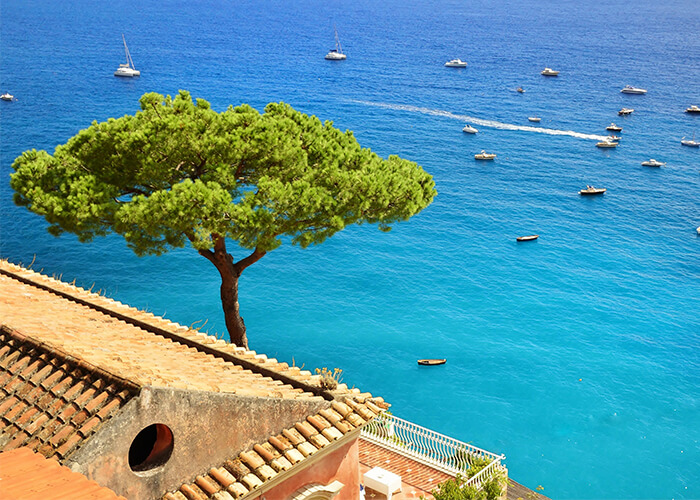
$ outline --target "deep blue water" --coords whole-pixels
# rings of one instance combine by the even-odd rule
[[[361,144],[384,156],[395,153],[417,162],[434,176],[439,194],[432,206],[386,235],[370,226],[348,228],[321,246],[304,250],[284,245],[247,270],[241,281],[242,309],[253,349],[307,367],[341,367],[347,382],[391,401],[394,414],[493,451],[505,453],[511,476],[532,488],[542,484],[545,494],[560,499],[700,498],[700,236],[700,151],[680,146],[680,137],[700,133],[700,117],[682,113],[687,106],[700,103],[700,4],[690,0],[663,2],[484,1],[226,2],[45,2],[3,0],[1,26],[0,90],[15,93],[16,102],[1,102],[0,256],[63,277],[187,325],[206,318],[209,333],[224,332],[215,269],[189,248],[157,258],[136,258],[116,236],[81,245],[73,236],[51,237],[42,219],[12,204],[8,178],[13,159],[27,148],[52,149],[92,122],[136,112],[140,95],[150,90],[172,95],[185,88],[219,109],[246,102],[261,110],[267,102],[283,100],[301,110],[354,131]],[[120,33],[124,33],[141,78],[126,81],[111,76],[123,56]],[[625,127],[617,150],[596,150],[595,139],[612,120]],[[322,59],[333,43],[334,22],[349,59],[336,64]],[[446,366],[421,370],[414,361],[421,357],[448,357]],[[576,192],[587,184],[609,188],[604,197],[580,198]],[[537,127],[570,133],[539,133],[502,124],[528,127],[533,113],[543,118]],[[499,154],[494,164],[475,163],[473,154],[483,149]],[[626,83],[649,89],[646,96],[623,95],[619,91]],[[469,68],[455,71],[442,65],[454,56],[469,61]],[[475,137],[460,133],[467,116],[481,130]],[[669,163],[659,170],[639,166],[649,156]],[[540,233],[537,243],[515,244],[516,235]],[[545,65],[562,71],[558,79],[539,76]],[[615,115],[623,105],[637,110],[629,118]]]

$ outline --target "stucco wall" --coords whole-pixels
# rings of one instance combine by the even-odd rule
[[[219,393],[147,387],[128,403],[78,451],[69,457],[66,464],[73,470],[81,473],[131,500],[160,498],[166,491],[177,488],[187,481],[260,442],[329,405],[326,401],[246,397]],[[132,441],[143,428],[156,423],[165,424],[172,430],[174,445],[172,455],[166,464],[146,472],[134,473],[129,466],[128,455]]]

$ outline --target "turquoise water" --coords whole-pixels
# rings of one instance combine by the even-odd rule
[[[435,177],[439,196],[424,212],[386,235],[369,226],[349,228],[319,247],[302,250],[284,245],[244,272],[241,305],[253,349],[310,368],[323,366],[344,368],[345,381],[389,400],[396,415],[506,456],[511,476],[532,488],[541,484],[549,497],[567,499],[700,498],[700,237],[700,150],[680,147],[680,137],[700,133],[700,118],[681,111],[700,100],[700,6],[690,1],[636,3],[484,1],[305,3],[269,2],[25,2],[3,1],[0,90],[15,94],[16,102],[1,102],[0,255],[86,286],[188,325],[206,318],[205,331],[224,332],[215,269],[188,248],[157,258],[135,258],[119,238],[108,237],[83,246],[72,236],[50,237],[41,218],[13,205],[7,180],[13,158],[30,147],[51,149],[93,121],[134,112],[144,91],[175,94],[181,88],[210,101],[217,110],[244,101],[260,109],[268,102],[280,100],[354,131],[360,143],[381,155],[398,154],[417,162]],[[141,79],[125,80],[111,76],[123,56],[120,33],[124,32]],[[622,145],[616,150],[597,150],[593,144],[612,120],[624,127]],[[332,45],[334,21],[349,59],[338,64],[322,58]],[[609,188],[604,197],[580,198],[576,192],[587,184]],[[426,369],[415,366],[419,357],[448,357],[445,366]],[[483,149],[499,154],[494,163],[475,163],[473,154]],[[626,83],[650,90],[644,97],[619,94]],[[470,63],[463,71],[443,67],[442,63],[457,56]],[[639,166],[649,156],[669,163],[659,170]],[[460,132],[465,121],[474,122],[480,133],[473,137]],[[541,234],[535,243],[515,244],[516,235]],[[562,71],[558,79],[539,76],[545,65]],[[533,114],[542,117],[539,134],[526,119]],[[637,110],[627,118],[615,115],[623,105]]]

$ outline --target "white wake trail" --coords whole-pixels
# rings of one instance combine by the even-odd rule
[[[457,114],[446,111],[407,105],[400,105],[358,100],[351,100],[355,103],[389,109],[419,113],[435,116],[445,117],[481,126],[504,130],[522,131],[540,133],[551,135],[564,135],[582,139],[599,140],[605,140],[605,136],[590,134],[586,134],[573,131],[516,125],[464,115]]]

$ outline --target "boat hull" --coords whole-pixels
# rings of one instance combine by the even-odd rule
[[[426,366],[430,366],[441,365],[446,363],[446,359],[420,359],[417,361],[419,365]]]
[[[583,196],[590,196],[601,195],[605,193],[607,189],[596,189],[594,190],[583,190],[579,191],[579,194]]]
[[[534,241],[534,240],[538,239],[539,235],[527,235],[529,236],[525,236],[517,237],[516,240],[518,242]]]

